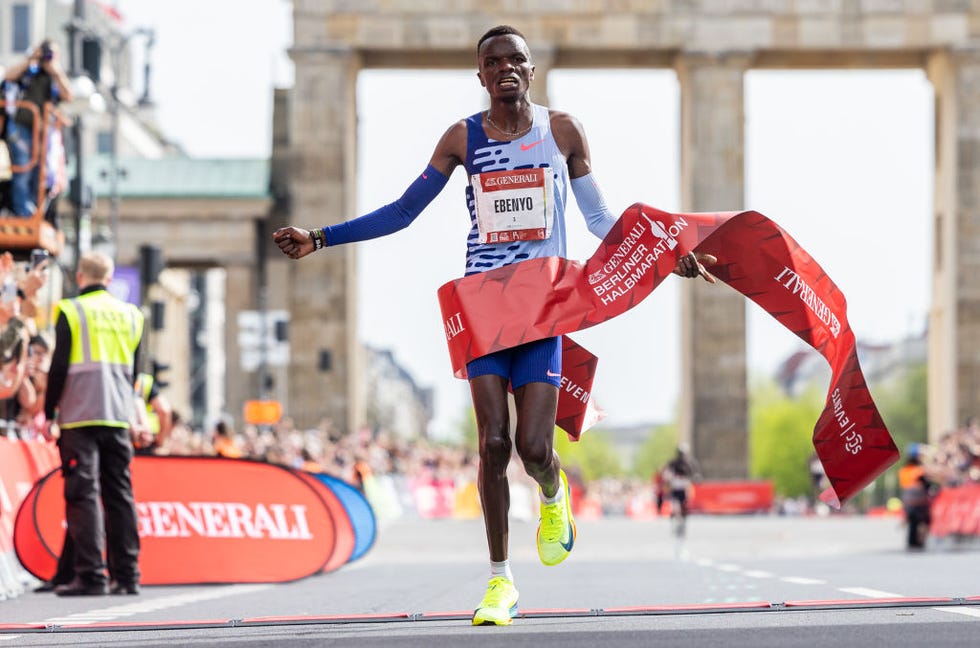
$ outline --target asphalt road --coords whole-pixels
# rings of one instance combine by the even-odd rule
[[[364,558],[335,572],[288,583],[145,588],[140,596],[61,599],[49,594],[27,594],[0,603],[0,624],[41,624],[45,630],[7,628],[0,630],[0,646],[243,646],[495,646],[816,646],[972,646],[980,643],[980,547],[936,543],[925,552],[909,553],[903,549],[903,530],[897,520],[860,518],[694,517],[685,542],[674,541],[665,520],[638,522],[619,517],[580,523],[578,541],[570,558],[558,567],[543,567],[534,549],[535,521],[512,521],[511,554],[522,614],[510,627],[471,627],[468,616],[482,595],[488,573],[482,522],[401,520],[381,526],[375,547]]]

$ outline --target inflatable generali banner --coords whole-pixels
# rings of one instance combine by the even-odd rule
[[[467,362],[482,355],[535,340],[574,332],[605,322],[637,305],[670,275],[681,256],[692,251],[712,254],[719,260],[709,271],[733,288],[757,303],[781,324],[817,350],[830,363],[832,377],[825,408],[814,429],[813,442],[832,486],[820,497],[834,506],[856,494],[898,459],[899,454],[872,399],[858,361],[854,336],[846,316],[846,299],[812,256],[773,221],[755,211],[713,213],[673,214],[639,203],[627,208],[590,258],[583,262],[556,257],[533,259],[458,279],[441,286],[438,294],[454,375],[465,379]],[[590,393],[596,358],[566,338],[563,348],[562,373],[556,423],[575,439],[600,417]]]
[[[365,552],[374,540],[375,526],[370,506],[357,489],[345,484],[342,498],[330,487],[329,482],[311,474],[261,462],[210,457],[171,457],[136,456],[131,468],[141,542],[140,563],[142,585],[289,581],[338,568],[354,558],[355,548]],[[54,575],[65,536],[63,482],[59,468],[40,479],[22,503],[15,522],[14,543],[18,559],[31,574],[45,581]]]

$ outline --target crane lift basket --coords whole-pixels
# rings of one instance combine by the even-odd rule
[[[10,165],[10,173],[23,173],[39,169],[36,185],[37,192],[34,213],[27,216],[16,216],[7,200],[0,204],[0,251],[10,251],[17,257],[28,255],[33,248],[45,249],[53,256],[58,256],[64,249],[65,236],[46,216],[50,200],[46,179],[48,150],[52,129],[60,129],[69,123],[50,101],[40,109],[32,102],[16,101],[17,108],[33,112],[32,142],[31,157],[25,165]],[[0,99],[0,109],[6,112],[8,102]],[[9,198],[9,184],[0,194]],[[0,185],[9,183],[10,179],[0,179]]]

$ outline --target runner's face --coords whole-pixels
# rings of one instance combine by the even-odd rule
[[[484,42],[480,50],[478,61],[479,69],[478,76],[482,84],[487,90],[492,100],[499,98],[513,101],[524,97],[528,91],[534,72],[534,67],[531,63],[529,50],[523,39],[514,35],[495,36]]]

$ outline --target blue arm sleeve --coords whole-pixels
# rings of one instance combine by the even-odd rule
[[[323,228],[327,246],[331,246],[372,239],[396,232],[410,225],[414,220],[442,190],[448,182],[448,177],[429,165],[398,200],[363,216],[341,223]]]
[[[602,240],[615,223],[617,219],[609,209],[592,173],[571,180],[570,184],[577,203],[585,219],[589,231]]]

